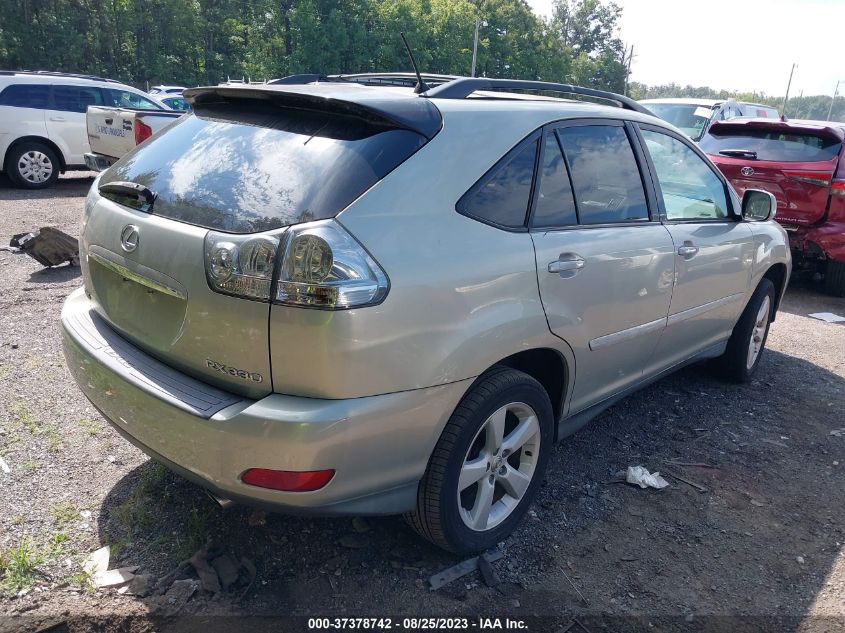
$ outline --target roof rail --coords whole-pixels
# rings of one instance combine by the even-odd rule
[[[458,78],[426,91],[421,95],[428,98],[451,99],[465,99],[475,92],[487,90],[529,90],[554,92],[594,97],[614,102],[625,109],[645,114],[653,115],[649,110],[635,101],[625,96],[610,92],[566,84],[527,80],[496,79],[484,78]]]
[[[82,79],[105,82],[112,83],[124,83],[117,80],[92,75],[40,70],[36,71],[25,70],[11,71],[0,71],[0,75],[13,75],[18,74],[42,76],[55,77],[62,77]]]
[[[305,84],[317,82],[349,82],[367,85],[406,86],[415,86],[417,82],[417,77],[415,73],[391,72],[393,73],[363,73],[330,75],[316,74],[300,74],[288,76],[268,81],[267,84],[284,85],[290,85]],[[428,74],[422,73],[423,80],[430,84],[440,85],[460,78],[452,75]]]

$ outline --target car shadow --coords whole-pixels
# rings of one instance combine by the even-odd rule
[[[829,295],[822,291],[822,284],[807,277],[794,277],[790,282],[780,308],[781,311],[800,316],[805,317],[812,313],[825,312],[831,312],[845,317],[845,299]]]
[[[68,172],[62,176],[51,186],[44,189],[25,189],[16,187],[5,174],[0,174],[0,200],[19,200],[50,199],[66,197],[78,197],[87,195],[96,174],[92,172]]]
[[[68,264],[54,267],[45,267],[30,274],[29,279],[30,283],[59,283],[72,281],[81,276],[81,267],[73,265]]]
[[[370,612],[448,614],[480,611],[562,617],[600,617],[607,613],[681,616],[678,630],[684,630],[685,609],[703,614],[777,614],[803,618],[819,595],[845,542],[837,517],[845,499],[829,429],[842,427],[841,412],[845,402],[845,379],[803,359],[767,349],[755,380],[745,385],[733,385],[713,376],[702,364],[687,368],[626,398],[552,450],[546,478],[531,512],[505,544],[505,558],[495,566],[503,582],[496,588],[485,587],[473,573],[432,593],[426,584],[429,576],[463,560],[423,542],[399,517],[321,518],[267,514],[239,506],[224,511],[199,488],[148,460],[127,474],[108,492],[98,517],[100,543],[116,545],[115,565],[140,565],[141,571],[161,578],[211,539],[237,560],[249,559],[258,573],[253,583],[244,580],[223,599],[197,598],[185,609],[202,610],[211,604],[224,613],[327,616]],[[632,464],[663,472],[672,487],[659,492],[616,483],[617,474]],[[160,596],[140,599],[152,610],[160,607]]]

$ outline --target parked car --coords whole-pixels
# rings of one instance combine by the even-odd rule
[[[186,88],[184,86],[164,85],[158,85],[152,87],[149,92],[150,94],[155,95],[160,98],[170,94],[181,95]]]
[[[539,488],[553,444],[632,391],[694,361],[713,358],[725,376],[744,382],[758,369],[766,338],[791,272],[786,232],[769,218],[775,199],[767,192],[747,190],[742,201],[696,144],[626,97],[544,82],[459,78],[415,95],[413,88],[377,87],[361,76],[355,82],[326,80],[315,84],[196,88],[185,92],[195,110],[118,161],[95,181],[86,202],[80,248],[84,286],[70,295],[61,313],[67,363],[81,390],[130,442],[227,503],[234,501],[290,512],[347,515],[405,513],[418,534],[453,552],[481,551],[501,541],[517,526]],[[559,91],[615,100],[622,109],[567,99],[512,99],[514,90]]]
[[[779,119],[779,113],[776,108],[766,105],[730,100],[724,101],[709,99],[684,98],[643,99],[639,102],[657,116],[671,123],[696,141],[700,140],[712,122],[720,120],[727,120],[739,117],[749,117]]]
[[[748,188],[762,189],[770,192],[776,197],[778,206],[777,219],[787,230],[792,251],[798,267],[823,276],[824,290],[833,296],[845,297],[845,162],[844,154],[845,124],[832,122],[752,120],[735,120],[715,123],[701,141],[701,147],[729,179],[740,195]]]
[[[163,95],[159,100],[173,110],[183,112],[189,111],[191,108],[190,103],[180,94],[178,95]]]
[[[167,110],[148,110],[133,108],[92,106],[87,109],[86,118],[88,138],[91,151],[83,156],[88,169],[99,171],[106,169],[122,156],[180,117],[184,112]]]
[[[96,105],[166,109],[164,105],[139,90],[115,81],[90,76],[59,73],[0,71],[0,155],[3,169],[16,186],[35,189],[51,186],[62,172],[77,169],[85,169],[84,154],[90,151],[86,129],[85,113],[88,106]]]

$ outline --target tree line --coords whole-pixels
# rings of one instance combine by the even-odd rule
[[[343,73],[410,70],[410,64],[399,34],[404,31],[423,72],[470,75],[476,20],[480,20],[477,71],[480,76],[532,79],[580,84],[620,92],[624,90],[626,64],[624,43],[616,36],[621,9],[607,0],[555,0],[553,17],[546,20],[535,15],[524,0],[0,0],[0,69],[37,69],[92,74],[118,79],[142,87],[163,82],[189,86],[215,84],[230,78],[261,80],[299,73]]]
[[[724,90],[716,90],[709,87],[697,87],[690,85],[683,86],[675,83],[653,86],[632,82],[629,87],[630,95],[636,99],[679,97],[718,99],[724,100],[731,99],[773,106],[783,113],[783,96],[769,96],[764,93],[752,92],[731,92]],[[831,110],[832,95],[823,95],[790,97],[786,106],[787,119],[798,119],[825,120],[831,111],[830,120],[837,121],[845,121],[845,96],[837,96]]]

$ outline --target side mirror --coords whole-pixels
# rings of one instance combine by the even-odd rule
[[[751,189],[745,191],[742,200],[742,215],[743,219],[751,221],[765,221],[770,219],[774,219],[777,209],[777,202],[774,195],[766,191]]]

